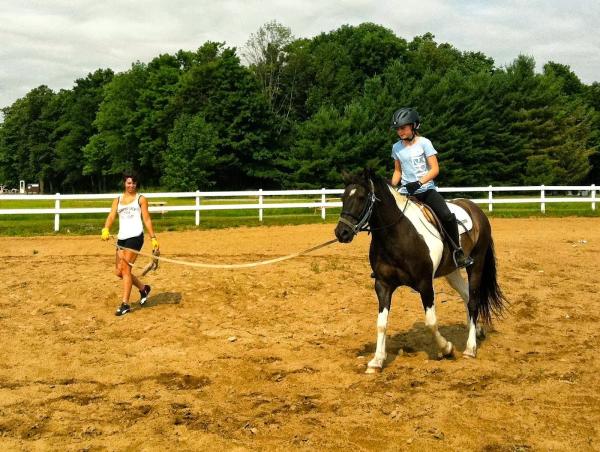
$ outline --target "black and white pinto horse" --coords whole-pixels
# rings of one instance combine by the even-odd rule
[[[495,256],[490,224],[482,210],[474,203],[463,198],[452,202],[465,210],[472,222],[471,231],[461,233],[461,244],[466,254],[474,258],[474,264],[466,269],[468,282],[463,278],[453,262],[451,248],[445,243],[441,234],[425,217],[419,206],[400,194],[370,169],[366,169],[359,175],[344,175],[345,190],[342,196],[343,208],[335,233],[340,242],[349,243],[360,230],[370,230],[372,237],[369,254],[369,260],[375,276],[375,289],[379,304],[379,312],[377,322],[377,340],[375,356],[368,364],[367,373],[372,373],[382,370],[386,355],[386,331],[393,292],[400,286],[409,286],[420,294],[425,313],[425,324],[434,337],[441,356],[448,357],[455,356],[454,346],[438,330],[434,299],[433,279],[443,275],[464,301],[467,313],[468,337],[463,355],[475,358],[477,350],[477,336],[482,333],[478,320],[490,325],[493,315],[501,314],[506,302],[497,282]]]

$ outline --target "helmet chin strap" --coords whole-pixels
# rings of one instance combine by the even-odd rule
[[[410,138],[406,139],[402,139],[402,141],[407,142],[405,143],[409,144],[414,141],[414,140],[416,136],[415,129],[416,131],[414,124],[412,124],[411,127],[412,135]]]

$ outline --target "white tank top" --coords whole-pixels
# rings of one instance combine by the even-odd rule
[[[137,194],[134,200],[127,204],[122,204],[122,197],[120,196],[117,210],[119,217],[119,228],[118,239],[122,240],[141,235],[143,232],[143,226],[141,214],[141,209],[139,199],[141,195]]]

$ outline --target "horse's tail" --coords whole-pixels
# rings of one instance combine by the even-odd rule
[[[489,243],[486,251],[479,289],[476,294],[477,296],[478,314],[485,324],[492,324],[492,317],[498,317],[502,316],[504,309],[507,307],[508,303],[499,286],[497,280],[496,259],[494,249],[494,245],[492,237],[490,235]]]

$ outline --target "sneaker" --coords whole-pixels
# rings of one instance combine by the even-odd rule
[[[148,285],[144,285],[144,288],[138,292],[140,293],[140,297],[139,304],[143,306],[146,302],[149,296],[150,290],[151,292],[151,287]]]
[[[126,303],[122,303],[115,313],[116,316],[121,316],[131,311],[130,305]]]
[[[466,256],[463,251],[462,248],[458,248],[458,249],[454,251],[453,256],[454,263],[457,268],[461,268],[471,266],[474,262],[474,261],[470,256]]]

